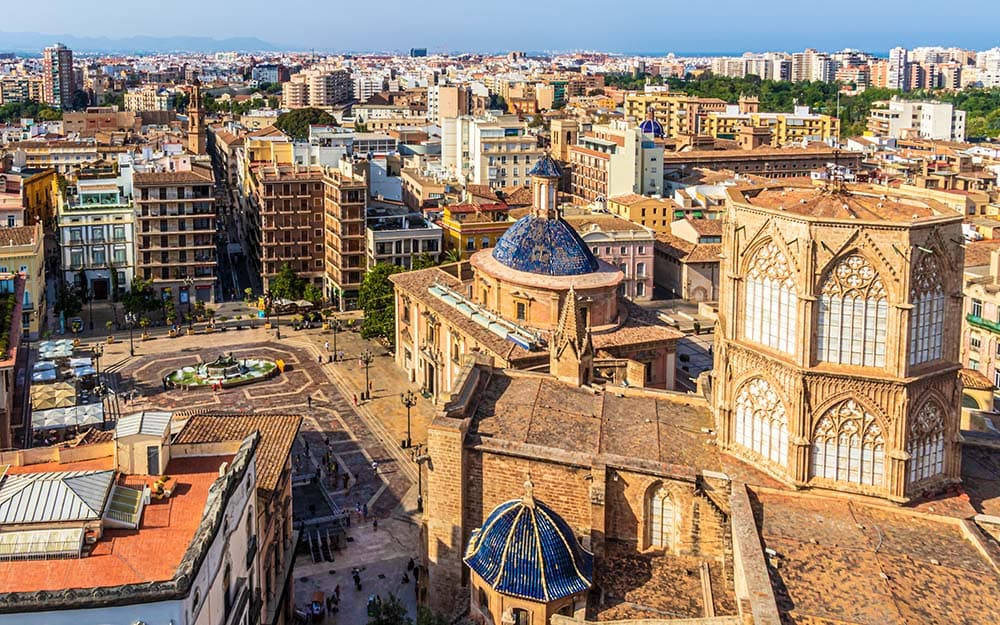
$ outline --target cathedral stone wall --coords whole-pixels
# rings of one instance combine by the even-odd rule
[[[962,249],[953,242],[961,240],[960,216],[948,213],[913,220],[897,215],[886,221],[822,218],[753,206],[733,190],[724,226],[722,274],[714,388],[720,446],[791,484],[827,487],[902,501],[957,480],[959,474],[957,361],[961,307]],[[830,194],[830,202],[854,202],[848,193]]]

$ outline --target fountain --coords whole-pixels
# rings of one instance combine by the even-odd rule
[[[212,362],[181,368],[167,375],[164,381],[173,386],[192,387],[213,386],[218,384],[225,388],[238,386],[268,379],[280,372],[277,362],[271,360],[259,358],[249,358],[237,359],[231,354],[221,355]]]

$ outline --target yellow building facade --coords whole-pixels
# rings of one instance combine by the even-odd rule
[[[840,128],[839,119],[830,115],[811,113],[807,110],[793,113],[770,113],[712,112],[703,117],[701,128],[702,133],[716,138],[736,138],[742,127],[767,128],[772,136],[770,143],[774,148],[805,140],[816,141],[823,141],[839,138]]]
[[[20,226],[3,229],[3,236],[0,240],[0,274],[21,273],[25,278],[24,299],[22,303],[22,327],[32,336],[37,337],[46,314],[44,237],[41,223],[36,223],[32,226]]]
[[[471,204],[445,206],[440,225],[443,231],[443,247],[445,251],[454,249],[460,251],[460,260],[467,260],[478,250],[494,247],[497,241],[513,223],[509,218],[509,207],[502,204],[476,205]]]

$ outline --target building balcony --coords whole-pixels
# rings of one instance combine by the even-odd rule
[[[1000,334],[1000,322],[994,322],[972,314],[968,314],[966,318],[970,325],[998,334]]]

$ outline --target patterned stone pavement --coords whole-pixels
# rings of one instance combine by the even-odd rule
[[[121,406],[122,413],[153,409],[190,412],[249,412],[302,415],[304,419],[300,435],[293,449],[297,479],[314,475],[317,467],[323,465],[322,480],[329,496],[341,509],[354,510],[357,505],[368,505],[370,513],[383,517],[394,513],[413,483],[411,470],[400,466],[399,454],[392,454],[355,407],[332,381],[326,364],[320,365],[307,347],[272,339],[262,331],[157,339],[144,344],[142,354],[110,366],[111,372],[118,377],[118,390],[126,396],[133,392],[137,397]],[[164,390],[162,377],[179,368],[213,360],[223,353],[239,358],[258,356],[286,362],[286,371],[270,380],[232,389],[214,391],[210,388]],[[345,472],[348,476],[348,488],[342,486]],[[329,451],[331,464],[325,463]],[[331,470],[336,462],[336,477]],[[378,462],[377,472],[371,467]]]

